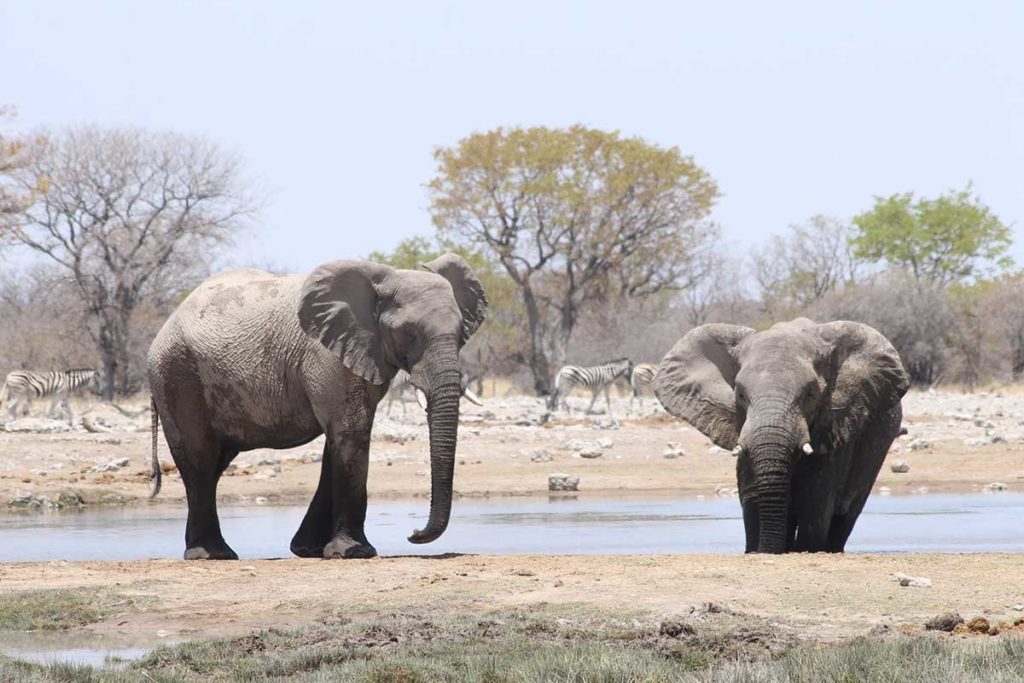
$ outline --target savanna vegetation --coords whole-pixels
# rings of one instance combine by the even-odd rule
[[[865,321],[894,341],[916,385],[1016,382],[1024,372],[1024,274],[1007,257],[1012,231],[970,186],[929,198],[906,192],[865,199],[865,210],[849,219],[818,214],[753,247],[725,242],[712,216],[722,189],[699,162],[679,149],[579,125],[566,128],[501,128],[471,135],[435,153],[436,170],[426,185],[433,228],[388,249],[361,256],[410,269],[446,250],[460,252],[481,276],[491,303],[487,322],[463,353],[469,379],[505,378],[504,386],[545,395],[559,366],[567,362],[584,364],[627,355],[637,362],[657,361],[688,328],[714,320],[760,328],[797,316]],[[221,265],[233,235],[256,215],[261,199],[248,187],[242,161],[203,138],[140,130],[84,127],[29,136],[0,136],[0,243],[20,254],[0,271],[0,369],[99,366],[106,398],[144,390],[144,355],[156,330],[190,288]]]
[[[605,618],[560,618],[557,612],[540,607],[535,610],[495,611],[482,616],[426,617],[414,614],[388,614],[369,620],[327,617],[319,625],[296,629],[269,629],[238,637],[196,641],[158,648],[136,662],[112,662],[102,668],[64,664],[39,665],[0,657],[0,679],[44,682],[267,680],[391,683],[438,682],[511,683],[553,681],[569,683],[627,681],[634,683],[747,681],[801,683],[854,681],[896,683],[904,681],[1017,681],[1024,677],[1024,639],[952,638],[943,636],[861,637],[844,643],[803,643],[782,627],[756,619],[728,616],[723,620],[668,620],[650,625]]]

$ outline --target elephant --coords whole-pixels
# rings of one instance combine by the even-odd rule
[[[184,559],[238,559],[222,536],[215,502],[218,479],[238,452],[259,448],[290,449],[326,434],[319,484],[289,548],[299,557],[364,558],[377,555],[364,533],[370,439],[376,408],[398,370],[406,370],[427,395],[431,483],[430,516],[424,528],[413,532],[408,541],[427,544],[443,534],[450,519],[461,384],[459,351],[484,320],[488,302],[479,280],[461,257],[447,253],[415,270],[401,270],[366,261],[340,260],[323,264],[307,275],[278,276],[255,270],[236,270],[215,276],[196,287],[171,315],[153,341],[146,361],[154,411],[153,476],[159,486],[159,464],[156,458],[156,430],[159,419],[185,488],[188,506]]]
[[[736,470],[746,538],[746,552],[777,553],[789,551],[842,552],[892,443],[901,430],[901,399],[909,387],[909,377],[895,348],[881,333],[866,325],[845,320],[819,324],[802,317],[759,332],[747,327],[724,324],[706,324],[693,329],[680,339],[660,363],[655,382],[655,394],[668,412],[686,420],[720,447],[737,455]]]

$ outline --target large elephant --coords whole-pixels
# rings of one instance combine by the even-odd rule
[[[802,318],[760,332],[744,327],[722,324],[705,324],[687,333],[662,360],[655,381],[655,393],[668,412],[687,420],[716,444],[737,454],[737,476],[744,521],[747,552],[821,551],[842,552],[902,421],[901,400],[910,382],[897,352],[886,338],[868,325],[844,321],[821,324]]]
[[[148,354],[148,373],[155,415],[163,421],[164,432],[187,493],[186,559],[237,559],[221,534],[215,495],[220,475],[239,452],[259,448],[292,448],[327,434],[319,484],[290,549],[302,557],[372,557],[377,553],[364,534],[369,443],[376,407],[397,371],[404,368],[427,393],[431,472],[430,520],[408,538],[413,543],[429,543],[445,532],[450,515],[461,384],[459,350],[483,322],[488,302],[479,281],[462,258],[448,253],[423,266],[428,272],[395,269],[371,262],[342,260],[324,264],[307,276],[277,276],[254,270],[231,271],[211,278],[194,290],[163,325]],[[158,474],[154,417],[154,476]]]

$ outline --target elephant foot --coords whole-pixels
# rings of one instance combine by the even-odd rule
[[[360,543],[347,538],[335,538],[323,548],[322,557],[326,559],[366,559],[376,557],[377,553],[376,549],[368,543]]]
[[[184,556],[184,560],[237,560],[238,556],[231,548],[224,543],[218,544],[211,544],[207,547],[202,546],[198,546],[186,549]]]

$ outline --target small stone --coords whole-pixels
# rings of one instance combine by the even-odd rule
[[[896,460],[891,463],[890,468],[893,473],[908,473],[910,468],[908,463],[904,460]]]
[[[549,451],[545,449],[534,449],[530,454],[530,461],[535,463],[548,462],[552,461],[553,457]]]
[[[596,445],[592,446],[589,446],[577,452],[581,458],[592,459],[601,457],[603,454],[601,447]]]
[[[257,504],[264,504],[268,503],[268,498],[263,496],[258,496],[254,498],[254,502]]]
[[[599,438],[595,441],[599,447],[603,449],[609,449],[613,447],[614,443],[612,439],[608,438]]]
[[[667,448],[662,452],[662,457],[666,459],[675,459],[685,456],[685,452],[680,443],[676,442],[667,442]]]
[[[1007,484],[1000,482],[993,482],[983,487],[983,491],[990,492],[994,492],[1005,491],[1007,488]]]
[[[951,632],[955,629],[957,625],[965,623],[961,615],[955,612],[947,612],[936,616],[925,622],[925,630]]]
[[[579,477],[565,474],[551,474],[548,478],[548,487],[549,491],[578,491]]]
[[[893,575],[901,587],[931,587],[932,584],[931,579],[924,577],[914,577],[900,573],[894,573]]]
[[[1024,604],[1016,604],[1012,606],[1012,610],[1017,611],[1024,612]]]
[[[323,456],[322,452],[316,451],[312,452],[308,452],[302,455],[300,461],[305,464],[314,463],[321,463]]]
[[[878,495],[882,496],[886,496],[891,495],[891,488],[886,486],[882,486],[877,491]]]
[[[130,463],[130,459],[126,457],[110,460],[107,463],[94,466],[91,471],[97,473],[111,472],[119,470],[125,467]]]
[[[931,448],[931,443],[925,439],[919,438],[915,438],[908,444],[908,448],[913,451],[919,450],[923,450]]]
[[[281,460],[277,457],[271,456],[262,459],[255,464],[258,466],[275,466],[280,464]]]
[[[732,454],[727,450],[722,448],[716,445],[712,445],[708,450],[709,455],[721,455]]]

